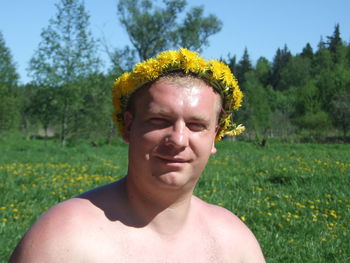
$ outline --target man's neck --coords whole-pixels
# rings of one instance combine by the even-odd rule
[[[192,194],[192,192],[188,193],[181,193],[181,191],[170,191],[166,189],[152,189],[152,192],[140,187],[127,176],[125,183],[128,202],[134,216],[136,218],[140,225],[148,226],[152,230],[163,236],[170,236],[175,235],[181,231],[187,224],[189,218]]]

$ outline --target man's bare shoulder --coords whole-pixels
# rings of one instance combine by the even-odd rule
[[[87,194],[85,198],[79,197],[70,199],[56,205],[43,214],[31,228],[27,232],[15,250],[10,262],[74,262],[78,257],[81,261],[81,255],[87,254],[85,250],[92,244],[87,243],[95,239],[99,227],[103,232],[104,221],[108,222],[104,210],[93,203],[96,199],[101,198],[100,190],[97,190]],[[95,201],[100,203],[100,200]]]
[[[232,253],[232,258],[236,258],[239,253],[242,258],[242,262],[265,262],[259,243],[251,231],[239,218],[230,211],[222,207],[206,203],[198,198],[194,197],[193,200],[201,216],[202,220],[204,219],[210,231],[218,241],[222,247],[226,248],[228,253]]]

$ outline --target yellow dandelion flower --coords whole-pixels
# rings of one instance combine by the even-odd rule
[[[241,105],[243,97],[243,93],[237,88],[233,90],[234,104],[232,106],[233,109],[238,109]]]
[[[159,77],[159,72],[160,66],[157,60],[153,58],[151,58],[145,61],[146,62],[136,64],[135,68],[133,73],[137,75],[141,80],[142,81],[149,81],[155,79]]]
[[[179,54],[177,51],[172,50],[165,52],[161,52],[157,57],[158,60],[160,65],[161,65],[161,68],[165,68],[169,66],[170,65],[174,65],[178,64],[180,60],[179,59]]]
[[[244,132],[245,131],[245,127],[242,125],[240,124],[232,130],[225,132],[226,135],[233,136],[238,135]]]
[[[231,118],[232,110],[238,109],[241,105],[243,94],[240,90],[238,84],[229,67],[222,62],[213,60],[207,61],[198,54],[187,49],[182,48],[178,51],[172,50],[159,53],[155,58],[151,58],[145,61],[136,64],[132,72],[128,72],[121,75],[115,82],[112,94],[114,110],[113,117],[122,136],[124,134],[123,121],[123,113],[125,112],[130,95],[137,89],[146,83],[154,80],[173,71],[181,71],[187,74],[193,73],[207,81],[220,93],[223,98],[224,103],[223,107],[227,114],[220,121],[220,129],[216,137],[216,142],[226,135],[237,135],[244,131],[244,127],[233,123]]]

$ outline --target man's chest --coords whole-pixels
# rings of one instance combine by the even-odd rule
[[[100,235],[93,241],[95,245],[90,247],[86,252],[99,260],[95,262],[126,262],[130,263],[135,262],[223,262],[227,262],[225,259],[225,249],[222,248],[213,237],[203,234],[195,236],[185,235],[180,238],[173,239],[166,239],[145,233],[146,231],[139,230],[137,231],[120,231],[113,234],[112,230],[108,234]]]

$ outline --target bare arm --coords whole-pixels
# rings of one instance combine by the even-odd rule
[[[77,203],[73,201],[68,201],[52,208],[47,212],[29,229],[14,251],[10,259],[9,263],[19,263],[24,262],[28,263],[35,262],[48,262],[52,263],[59,262],[77,262],[76,258],[77,254],[74,245],[74,238],[80,230],[76,228],[78,219],[74,211]]]

